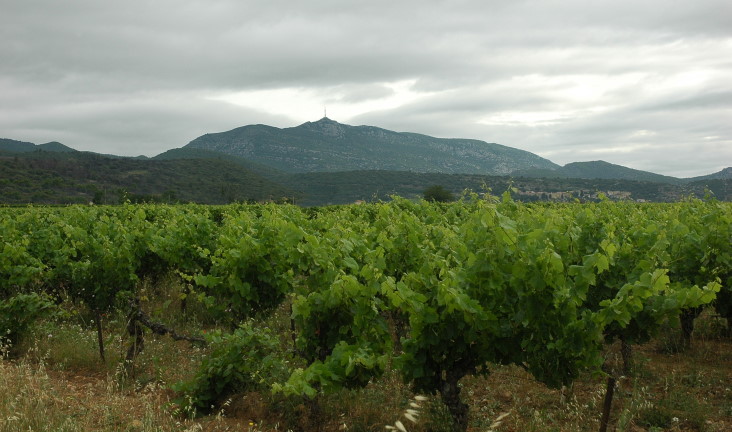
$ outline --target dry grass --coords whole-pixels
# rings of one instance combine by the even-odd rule
[[[163,404],[163,394],[155,389],[132,394],[116,391],[114,382],[101,376],[74,375],[66,373],[48,371],[43,364],[33,364],[23,361],[17,363],[3,362],[0,366],[0,386],[5,389],[0,417],[0,430],[5,431],[52,430],[65,431],[114,430],[167,430],[159,425],[174,423],[175,420],[157,408]]]
[[[717,432],[732,431],[732,341],[716,339],[697,339],[691,351],[671,355],[661,352],[662,341],[656,341],[637,348],[635,352],[637,363],[635,377],[621,377],[615,394],[610,430],[623,431],[694,431]],[[490,420],[503,411],[512,411],[512,415],[506,418],[498,430],[522,432],[527,431],[597,431],[605,389],[605,378],[584,377],[574,383],[572,390],[552,390],[538,384],[526,372],[514,367],[499,367],[490,377],[465,380],[463,391],[471,401],[471,424],[473,430],[485,430]]]
[[[215,431],[240,431],[253,430],[254,423],[240,419],[228,419],[219,415],[193,421],[176,416],[169,407],[170,392],[160,385],[152,384],[128,390],[120,386],[118,377],[114,375],[102,375],[49,370],[42,364],[35,364],[24,361],[15,362],[5,361],[0,363],[0,386],[3,390],[0,400],[0,431]]]
[[[248,432],[291,431],[384,431],[387,425],[398,428],[397,419],[408,432],[450,431],[450,418],[436,396],[420,402],[419,414],[414,424],[406,416],[414,395],[393,370],[362,390],[341,392],[319,398],[317,416],[311,404],[266,393],[250,393],[233,397],[217,415],[189,421],[176,414],[168,403],[173,396],[167,385],[191,376],[205,352],[182,342],[148,336],[145,350],[136,361],[133,376],[120,360],[126,348],[122,322],[111,317],[108,321],[108,361],[103,364],[99,361],[93,331],[73,323],[41,323],[35,331],[33,343],[27,344],[25,356],[15,361],[0,359],[0,431],[243,431]],[[634,378],[623,378],[619,381],[611,419],[611,431],[692,431],[719,432],[732,430],[732,341],[718,337],[717,326],[711,317],[700,320],[698,336],[691,351],[668,355],[663,337],[636,349],[636,369]],[[520,432],[543,431],[581,432],[598,430],[605,380],[601,377],[586,376],[577,381],[571,389],[551,390],[539,384],[518,367],[495,367],[491,375],[480,378],[468,377],[462,381],[462,396],[470,405],[470,431]],[[499,425],[495,419],[508,412]]]

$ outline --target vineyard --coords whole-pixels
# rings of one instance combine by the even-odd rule
[[[542,391],[554,392],[559,411],[579,411],[572,430],[729,430],[732,426],[730,339],[732,332],[732,204],[709,199],[667,204],[601,202],[594,204],[523,204],[503,198],[470,196],[451,204],[416,202],[395,198],[391,202],[319,208],[271,204],[216,206],[143,205],[0,208],[0,324],[3,370],[53,363],[67,372],[74,353],[59,354],[47,335],[64,333],[95,350],[80,369],[103,371],[115,380],[117,391],[148,398],[146,389],[161,386],[159,403],[170,416],[167,424],[106,423],[98,430],[194,430],[214,418],[237,418],[231,401],[250,400],[242,430],[505,430],[570,430],[551,416],[536,420],[544,408],[500,404],[518,397],[511,383],[495,379],[505,373]],[[635,383],[653,367],[644,361],[651,347],[663,343],[668,356],[687,356],[695,350],[700,321],[717,342],[711,350],[719,353],[723,403],[699,421],[681,416],[662,401],[637,403],[648,389]],[[34,426],[12,413],[8,398],[0,409],[0,430],[78,430],[48,423]],[[380,406],[363,419],[337,415],[343,406],[364,406],[383,388]],[[475,393],[494,382],[499,400],[479,399]],[[162,346],[174,347],[156,365],[150,356]],[[581,390],[590,381],[597,396]],[[174,371],[175,383],[159,371]]]

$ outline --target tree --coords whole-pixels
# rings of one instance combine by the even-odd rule
[[[423,196],[426,201],[437,202],[449,202],[454,200],[453,194],[440,185],[433,185],[426,188],[423,193]]]

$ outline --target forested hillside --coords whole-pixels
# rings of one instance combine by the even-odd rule
[[[0,157],[0,202],[8,204],[36,203],[40,204],[97,203],[103,204],[123,202],[127,200],[153,202],[191,202],[218,204],[240,201],[258,201],[290,199],[299,196],[297,192],[245,169],[235,163],[223,160],[209,159],[146,160],[142,159],[114,158],[80,152],[59,154],[43,152],[36,152],[11,156]]]

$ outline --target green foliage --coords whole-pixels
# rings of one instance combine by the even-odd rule
[[[288,293],[292,292],[295,274],[293,269],[300,256],[298,248],[305,234],[299,224],[300,212],[291,206],[268,205],[255,208],[261,211],[260,215],[250,212],[241,212],[229,220],[218,231],[218,236],[215,241],[217,249],[210,259],[210,272],[203,271],[195,276],[194,280],[199,285],[206,288],[206,301],[211,309],[235,323],[242,319],[256,315],[268,314],[284,301]],[[200,254],[208,254],[205,248]]]
[[[45,267],[41,261],[31,255],[27,250],[29,243],[29,239],[26,237],[19,239],[6,238],[0,252],[0,299],[9,297],[20,289],[32,287],[38,285],[42,277]]]
[[[426,188],[423,192],[423,197],[426,201],[435,202],[449,202],[454,201],[454,197],[452,193],[440,185],[433,185]]]
[[[636,421],[636,423],[640,426],[655,428],[664,428],[662,429],[670,428],[673,424],[673,419],[674,417],[673,412],[664,407],[654,407],[656,406],[644,409],[639,412]]]
[[[460,401],[458,381],[467,374],[488,373],[490,364],[518,364],[527,368],[539,380],[553,386],[569,382],[585,367],[597,364],[599,328],[575,305],[580,294],[574,291],[561,255],[552,242],[562,242],[565,226],[547,223],[545,218],[535,218],[508,200],[500,208],[487,203],[479,203],[478,207],[457,232],[442,230],[439,242],[428,242],[425,256],[429,263],[416,272],[406,275],[397,287],[406,292],[396,304],[409,318],[410,334],[403,342],[404,354],[397,358],[397,363],[406,379],[414,383],[416,390],[430,393],[439,392],[460,428],[464,428],[467,410]]]
[[[304,241],[298,248],[300,254],[296,269],[303,279],[294,298],[292,318],[298,331],[297,342],[298,353],[310,364],[305,370],[296,371],[281,389],[287,394],[298,394],[314,397],[318,391],[329,392],[341,387],[352,388],[365,386],[371,378],[382,375],[387,361],[390,344],[387,322],[380,312],[384,310],[384,301],[380,295],[381,285],[384,281],[382,251],[371,249],[368,241],[372,228],[356,217],[353,224],[335,225],[329,223],[330,229],[317,236],[311,234],[305,236]],[[341,212],[325,215],[325,220],[333,221],[342,216]]]
[[[138,285],[140,275],[158,271],[179,274],[187,284],[187,295],[197,295],[219,322],[234,326],[246,318],[267,316],[289,298],[292,302],[291,322],[300,368],[289,374],[281,364],[272,335],[247,324],[232,335],[213,335],[214,352],[195,380],[179,387],[193,401],[185,405],[202,413],[233,392],[274,387],[287,393],[311,397],[345,388],[361,388],[394,364],[408,384],[420,391],[439,394],[460,427],[467,424],[467,408],[460,400],[460,380],[467,375],[488,373],[495,364],[518,364],[552,387],[572,382],[583,370],[599,371],[603,344],[617,338],[631,344],[645,341],[684,310],[715,302],[724,312],[730,280],[730,204],[694,200],[678,204],[644,205],[625,203],[523,205],[505,194],[503,199],[471,197],[458,203],[433,203],[395,198],[391,202],[303,210],[292,205],[168,206],[139,206],[0,209],[2,251],[0,266],[2,297],[7,300],[20,292],[47,292],[85,304],[95,311],[113,310],[144,296]]]
[[[131,206],[124,206],[116,211],[108,212],[100,210],[90,211],[79,208],[72,208],[67,215],[70,223],[65,227],[66,240],[72,259],[68,259],[62,256],[63,262],[57,263],[57,268],[68,267],[62,271],[69,277],[69,293],[73,298],[84,301],[93,311],[107,311],[113,307],[118,292],[133,290],[138,280],[137,269],[144,251],[146,234],[144,209]]]
[[[225,334],[218,330],[205,336],[210,344],[210,353],[203,361],[193,380],[174,384],[173,389],[181,394],[175,401],[183,412],[192,416],[213,411],[231,395],[244,392],[267,389],[276,381],[287,374],[285,360],[278,348],[278,339],[268,329],[254,327],[251,321],[243,324],[231,334]]]
[[[324,361],[318,360],[314,361],[306,369],[298,368],[292,373],[285,383],[276,383],[273,387],[274,392],[282,392],[287,395],[305,396],[309,398],[314,398],[320,393],[330,393],[345,388],[359,388],[364,387],[375,377],[382,374],[386,366],[387,356],[382,352],[376,351],[366,346],[350,345],[342,341],[336,344]]]
[[[727,319],[728,325],[728,334],[732,337],[732,211],[728,205],[716,201],[712,201],[706,204],[702,217],[702,224],[705,229],[705,234],[701,241],[706,244],[703,262],[705,270],[712,276],[718,277],[722,286],[715,302],[715,307],[719,315]]]
[[[196,274],[209,271],[211,264],[211,254],[215,251],[219,225],[208,208],[197,206],[175,207],[151,206],[147,213],[152,213],[154,227],[151,234],[148,247],[151,253],[155,255],[166,269],[172,269],[181,273],[185,277],[191,277]]]
[[[11,349],[16,346],[22,337],[28,332],[29,328],[34,321],[42,317],[48,316],[56,310],[56,305],[44,296],[36,293],[18,294],[9,298],[4,300],[0,300],[0,346],[10,346]]]
[[[653,406],[640,410],[635,421],[636,425],[653,428],[661,428],[664,430],[675,428],[705,431],[707,427],[705,420],[708,415],[710,407],[700,402],[695,398],[691,398],[679,392],[672,392]]]

